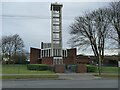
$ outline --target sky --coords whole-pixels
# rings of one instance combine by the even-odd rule
[[[23,40],[25,45],[25,48],[28,52],[30,49],[30,47],[40,48],[40,42],[51,42],[51,17],[50,6],[51,2],[2,2],[2,9],[0,9],[1,12],[2,10],[2,15],[9,15],[6,17],[0,17],[0,20],[2,20],[2,35],[8,35],[19,34],[20,36]],[[62,30],[63,44],[63,48],[70,48],[67,42],[70,38],[69,31],[69,26],[74,22],[74,18],[78,16],[82,16],[85,12],[89,12],[97,9],[106,7],[109,3],[110,2],[62,2],[63,6],[62,11]],[[92,50],[90,49],[86,50],[88,51],[78,51],[78,53],[83,54],[92,54]],[[114,54],[118,51],[117,50],[113,52],[113,50],[109,51],[110,50],[105,50],[106,54]],[[1,4],[0,2],[0,6],[1,8]],[[0,24],[1,26],[1,21]]]

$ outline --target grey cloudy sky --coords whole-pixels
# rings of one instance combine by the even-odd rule
[[[9,17],[2,17],[2,35],[19,34],[22,38],[24,41],[25,45],[25,49],[28,50],[29,50],[30,47],[34,47],[39,48],[40,46],[40,42],[51,42],[51,31],[50,33],[51,27],[51,21],[50,16],[51,18],[50,5],[52,3],[48,2],[3,2],[2,5],[2,14],[5,15],[9,15]],[[69,32],[69,25],[74,22],[74,18],[76,17],[84,14],[84,12],[88,12],[99,8],[105,7],[107,6],[109,2],[63,2],[63,13],[62,11],[63,18],[62,23],[62,27],[63,33],[62,31],[63,37],[63,47],[65,48],[69,48],[67,41],[68,41],[70,37]],[[85,52],[80,52],[83,54],[90,54],[93,52],[90,50]]]

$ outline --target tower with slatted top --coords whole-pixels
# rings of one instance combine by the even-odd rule
[[[51,3],[51,8],[50,6],[51,12],[51,53],[53,58],[53,62],[54,66],[56,64],[63,64],[62,49],[62,9],[63,5],[59,3]]]

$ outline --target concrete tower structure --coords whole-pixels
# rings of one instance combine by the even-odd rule
[[[41,48],[39,49],[40,48],[35,48],[31,47],[30,50],[30,63],[33,64],[43,64],[59,66],[56,68],[59,68],[60,71],[58,72],[62,72],[63,71],[64,67],[62,67],[63,69],[62,68],[61,70],[61,66],[72,64],[76,64],[76,48],[67,49],[63,49],[62,46],[62,9],[63,5],[59,3],[51,3],[50,9],[51,11],[51,41],[52,42],[48,43],[41,42]],[[55,65],[57,64],[63,64],[61,65]]]
[[[63,64],[62,49],[62,9],[63,5],[59,3],[52,3],[51,6],[51,51],[53,59],[53,64]]]

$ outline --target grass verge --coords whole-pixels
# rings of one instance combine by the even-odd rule
[[[105,66],[107,67],[103,66],[102,69],[102,73],[118,73],[118,67],[111,67]]]
[[[118,78],[120,76],[116,73],[102,73],[100,76],[97,72],[96,74],[93,75],[95,76],[105,78]]]
[[[56,75],[9,75],[7,76],[3,76],[0,78],[5,79],[57,79],[59,77]]]
[[[27,65],[2,65],[2,74],[3,74],[0,78],[3,79],[30,79],[35,78],[40,79],[44,78],[43,79],[47,78],[45,79],[51,79],[58,78],[58,75],[57,74],[53,72],[48,70],[42,71],[31,70],[27,70]]]
[[[54,74],[54,72],[47,70],[43,71],[31,70],[27,70],[27,65],[2,65],[2,74]]]

